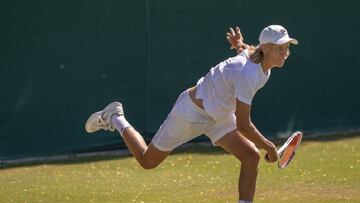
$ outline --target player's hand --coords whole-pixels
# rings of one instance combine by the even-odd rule
[[[276,146],[272,143],[271,144],[267,150],[267,152],[265,156],[265,160],[268,162],[274,162],[278,160],[278,155]]]
[[[240,53],[249,47],[249,45],[244,43],[244,39],[242,35],[239,27],[237,25],[235,29],[235,31],[231,26],[229,29],[230,31],[226,33],[226,36],[227,40],[231,46],[230,45],[230,49],[234,49],[238,52],[236,53]]]

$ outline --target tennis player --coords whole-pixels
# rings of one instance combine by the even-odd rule
[[[254,197],[260,156],[258,147],[267,151],[270,163],[278,160],[277,150],[274,144],[263,136],[251,121],[251,104],[256,92],[263,87],[270,77],[271,69],[278,67],[283,67],[285,60],[289,57],[289,44],[298,44],[297,40],[289,37],[287,30],[279,25],[270,25],[262,30],[259,37],[260,44],[256,47],[245,44],[239,28],[231,29],[227,36],[227,40],[238,53],[238,55],[221,62],[214,67],[203,77],[198,80],[197,84],[181,93],[171,111],[152,139],[151,143],[147,145],[142,137],[125,118],[122,104],[118,102],[111,103],[102,110],[91,115],[87,121],[85,127],[86,131],[90,133],[101,129],[113,131],[117,130],[123,138],[128,148],[141,166],[145,169],[152,169],[159,165],[170,153],[176,147],[191,140],[199,135],[204,134],[209,137],[213,145],[219,146],[237,158],[241,163],[241,167],[238,187],[240,203],[252,202]]]

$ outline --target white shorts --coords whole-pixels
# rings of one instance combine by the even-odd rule
[[[201,108],[196,105],[190,98],[188,91],[184,91],[179,97],[169,115],[154,136],[151,142],[156,148],[162,151],[171,151],[178,146],[191,140],[203,134],[210,138],[213,144],[223,136],[237,128],[236,125],[236,118],[234,114],[230,114],[220,121],[216,121],[212,118]]]

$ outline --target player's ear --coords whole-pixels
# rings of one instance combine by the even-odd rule
[[[261,44],[260,47],[264,55],[267,54],[270,48],[269,46],[272,44],[269,43],[267,44]]]

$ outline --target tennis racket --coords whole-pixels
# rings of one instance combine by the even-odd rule
[[[282,169],[287,167],[291,162],[292,161],[299,146],[301,142],[302,138],[302,133],[299,131],[295,132],[294,132],[282,146],[277,151],[279,159],[278,160],[278,167]],[[265,157],[266,160],[269,160],[268,154],[266,154]]]

